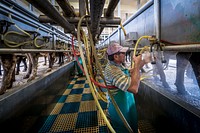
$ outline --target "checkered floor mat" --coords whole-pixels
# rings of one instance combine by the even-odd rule
[[[101,132],[105,133],[108,132],[108,128],[107,128],[106,124],[101,116],[99,111],[98,111],[94,100],[91,91],[87,82],[86,77],[74,77],[74,78],[66,88],[66,89],[59,99],[54,108],[39,131],[40,133],[53,132],[75,132],[73,133],[80,132],[96,132],[100,133]],[[103,110],[106,112],[107,110],[107,104],[101,100],[99,100]]]

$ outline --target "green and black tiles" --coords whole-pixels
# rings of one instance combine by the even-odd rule
[[[54,108],[39,131],[40,132],[57,132],[55,133],[62,132],[71,133],[88,132],[107,133],[108,131],[106,124],[101,116],[99,111],[98,110],[90,89],[88,83],[86,79],[86,77],[74,77],[74,78],[66,88],[66,89],[62,95],[58,100]],[[103,110],[106,112],[107,110],[107,103],[106,103],[101,100],[99,100]]]

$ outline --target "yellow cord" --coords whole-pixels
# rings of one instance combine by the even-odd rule
[[[136,56],[136,51],[139,43],[143,38],[147,38],[147,39],[152,37],[150,36],[141,36],[137,41],[134,48],[133,56]],[[140,54],[143,54],[141,53],[147,49],[150,49],[148,47],[144,47],[141,51]],[[145,77],[141,76],[140,80],[142,80],[148,77]],[[135,67],[134,66],[134,62],[132,62],[132,64],[131,68]]]
[[[40,48],[45,46],[48,42],[45,42],[45,40],[43,38],[39,38],[38,35],[36,38],[35,36],[34,42],[34,46],[35,44],[36,48]],[[44,41],[44,43],[42,45],[38,45],[37,43],[37,39],[38,40]]]
[[[95,97],[95,92],[94,92],[95,87],[93,83],[91,82],[87,67],[86,68],[86,63],[84,59],[83,50],[81,45],[80,32],[80,27],[82,20],[85,16],[83,16],[82,18],[81,16],[80,22],[79,20],[77,31],[78,29],[78,35],[77,33],[78,39],[78,44],[80,51],[81,58],[83,63],[83,65],[87,79],[89,83],[89,85],[91,89],[92,94],[99,110],[108,127],[112,133],[115,133],[115,131],[112,127],[109,121],[104,113],[104,112],[101,107],[101,105],[100,105],[98,100],[96,96]],[[94,89],[92,89],[93,87]]]
[[[139,42],[144,38],[150,38],[152,36],[141,36],[137,41],[135,46],[133,56],[136,56],[136,52]]]
[[[120,25],[123,31],[124,35],[125,36],[126,36],[126,32],[124,27],[123,26],[121,22],[120,21]]]
[[[26,37],[28,35],[20,33],[19,33],[15,31],[10,31],[6,33],[5,34],[3,40],[4,40],[4,44],[9,47],[13,47],[11,48],[17,47],[28,44],[31,44],[33,42],[31,41],[22,42],[20,43],[11,41],[7,39],[7,37],[9,34],[13,34]],[[30,37],[29,35],[28,37]]]

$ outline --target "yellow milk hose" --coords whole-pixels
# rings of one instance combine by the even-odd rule
[[[90,88],[95,88],[95,87],[92,83],[90,79],[90,77],[88,73],[88,69],[87,69],[85,60],[84,59],[83,50],[81,45],[80,32],[80,27],[82,20],[85,16],[81,17],[81,18],[78,24],[78,36],[77,34],[78,38],[78,43],[80,51],[80,54],[82,59],[83,65],[85,72]],[[111,125],[109,121],[103,111],[100,104],[99,103],[99,102],[96,96],[95,95],[94,89],[91,89],[91,91],[97,106],[100,112],[108,127],[112,133],[115,133],[115,131]]]
[[[13,21],[10,13],[9,16],[9,17],[12,23],[14,23],[14,25],[18,30],[22,32],[23,33],[21,33],[14,31],[9,31],[6,33],[5,34],[3,40],[4,38],[4,44],[8,46],[8,47],[12,47],[12,48],[21,46],[22,45],[29,44],[33,41],[20,42],[22,43],[10,41],[7,39],[7,37],[9,34],[13,34],[26,37],[27,35],[27,37],[31,37],[31,35],[17,26]]]

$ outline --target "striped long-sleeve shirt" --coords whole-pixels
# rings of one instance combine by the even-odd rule
[[[113,85],[117,87],[118,89],[115,90],[110,90],[114,93],[113,94],[119,89],[121,90],[126,92],[129,87],[131,83],[131,77],[125,74],[124,71],[124,70],[128,70],[122,65],[116,64],[115,62],[111,61],[109,61],[106,66],[105,68],[104,75],[104,76],[106,80],[107,85]]]

